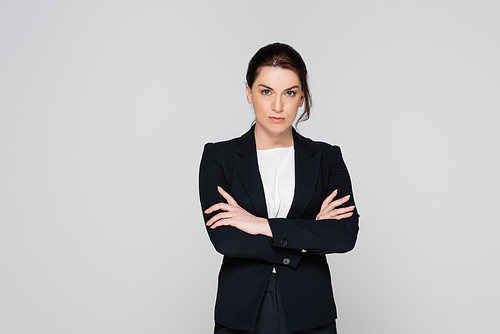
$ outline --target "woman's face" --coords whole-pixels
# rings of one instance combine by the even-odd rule
[[[264,131],[269,135],[278,135],[291,130],[291,127],[296,117],[299,107],[302,106],[304,95],[302,91],[300,80],[297,74],[291,70],[287,69],[272,67],[262,67],[252,87],[246,86],[246,93],[248,101],[253,107],[256,118],[256,130],[260,131]]]

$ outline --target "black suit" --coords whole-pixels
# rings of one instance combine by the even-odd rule
[[[323,201],[333,190],[338,189],[337,199],[350,194],[351,198],[343,206],[354,205],[349,174],[343,161],[339,147],[320,142],[315,142],[299,135],[293,130],[295,156],[295,195],[287,218],[268,219],[274,237],[251,235],[230,226],[221,226],[214,229],[207,228],[210,238],[217,251],[224,255],[220,272],[215,315],[216,322],[233,329],[253,330],[260,304],[273,268],[276,267],[276,276],[281,289],[292,331],[312,328],[327,324],[337,319],[330,278],[330,274],[325,254],[348,252],[354,247],[358,230],[358,215],[356,209],[351,217],[339,220],[315,220]],[[223,142],[206,144],[201,161],[199,186],[202,211],[225,199],[217,192],[217,185],[228,191],[241,207],[256,216],[268,218],[264,192],[258,166],[253,126],[249,131],[239,138]],[[206,222],[216,213],[204,216]],[[302,254],[302,248],[308,252]]]

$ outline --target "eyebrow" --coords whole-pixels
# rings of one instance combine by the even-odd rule
[[[266,88],[270,90],[274,90],[274,89],[270,87],[263,84],[261,84],[257,85],[265,88]],[[284,90],[284,91],[288,91],[293,89],[295,88],[299,88],[299,86],[295,85],[297,86],[293,86]]]

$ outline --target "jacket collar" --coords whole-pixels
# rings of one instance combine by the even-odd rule
[[[237,152],[242,156],[256,154],[256,147],[254,131],[255,131],[255,123],[247,132],[240,137],[239,144]],[[294,143],[294,149],[301,151],[304,155],[308,156],[312,156],[314,154],[315,150],[305,137],[301,135],[292,127]]]
[[[308,206],[311,200],[315,190],[319,173],[321,158],[321,151],[316,151],[308,139],[303,137],[292,128],[293,133],[295,156],[295,191],[292,205],[288,214],[287,218],[300,218]],[[264,191],[258,166],[255,139],[254,130],[256,125],[253,125],[250,130],[240,137],[238,149],[233,155],[238,173],[249,196],[253,204],[256,216],[268,218]]]

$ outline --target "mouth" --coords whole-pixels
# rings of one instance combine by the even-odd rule
[[[285,121],[285,119],[286,118],[273,116],[268,118],[273,122],[277,123],[281,123]]]

